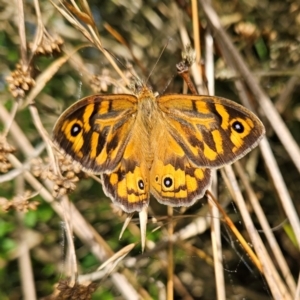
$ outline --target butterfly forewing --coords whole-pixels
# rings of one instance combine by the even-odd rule
[[[132,95],[96,95],[85,98],[77,102],[63,113],[57,122],[54,128],[53,133],[54,142],[69,156],[81,164],[84,169],[95,173],[99,173],[113,171],[117,166],[121,159],[135,119],[131,117],[136,113],[137,107],[137,98]]]
[[[243,156],[256,146],[264,133],[264,127],[261,122],[252,112],[240,105],[232,101],[218,97],[206,96],[181,95],[176,94],[163,96],[157,99],[159,107],[165,114],[165,121],[170,133],[176,140],[193,163],[199,167],[220,167],[226,164],[231,163]]]

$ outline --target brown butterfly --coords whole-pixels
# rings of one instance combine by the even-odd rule
[[[211,181],[211,170],[233,162],[242,157],[258,144],[265,131],[263,124],[252,112],[240,105],[227,99],[211,96],[172,94],[157,96],[148,88],[143,86],[137,95],[124,94],[104,95],[93,95],[80,100],[66,110],[59,118],[54,128],[53,137],[55,142],[66,154],[79,163],[85,171],[101,175],[104,192],[108,196],[127,213],[139,211],[148,206],[151,193],[161,204],[175,206],[189,206],[202,197],[209,186]]]

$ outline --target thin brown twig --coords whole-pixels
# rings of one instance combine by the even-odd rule
[[[74,205],[70,201],[69,206],[69,210],[72,217],[72,223],[74,227],[74,231],[79,238],[86,244],[90,247],[92,253],[101,261],[103,261],[109,257],[113,255],[113,253],[103,238],[96,232],[94,228],[89,225],[78,211]],[[60,203],[54,200],[52,196],[49,192],[30,172],[26,171],[24,175],[25,180],[36,190],[37,190],[44,200],[50,203],[55,212],[63,219],[65,213]],[[133,294],[134,288],[130,284],[123,274],[117,273],[111,274],[111,279],[113,283],[119,290],[124,296],[133,297],[137,299],[139,298],[137,291]],[[22,166],[21,162],[16,159],[13,155],[9,155],[9,159],[14,167],[19,168]],[[146,291],[142,289],[143,293],[146,293]],[[131,279],[132,281],[133,277],[131,273]]]
[[[187,66],[185,61],[182,61],[176,65],[177,69],[177,74],[181,76],[184,81],[187,85],[189,89],[192,93],[193,95],[197,95],[198,93],[190,77],[189,72],[189,67]]]
[[[220,220],[220,216],[218,208],[209,200],[209,204],[211,216],[211,233],[212,247],[214,262],[215,277],[216,291],[216,298],[220,300],[226,300],[225,285],[223,268],[222,249],[221,239]]]
[[[114,28],[109,24],[108,23],[104,23],[104,28],[118,41],[127,48],[134,62],[141,70],[145,77],[146,77],[150,74],[147,73],[148,71],[144,66],[141,61],[137,58],[133,51],[131,46],[130,45],[122,35]]]
[[[177,23],[179,28],[179,33],[183,44],[185,48],[187,45],[191,45],[191,44],[188,33],[184,25],[182,18],[183,18],[182,13],[177,7],[178,6],[173,6],[175,16],[178,21]],[[190,69],[193,78],[196,86],[196,88],[199,94],[205,94],[205,88],[204,90],[201,74],[197,65],[193,64]]]
[[[261,264],[257,257],[249,246],[248,244],[240,233],[237,229],[233,222],[231,220],[227,215],[225,211],[220,205],[213,195],[208,189],[206,193],[218,208],[222,215],[226,224],[228,225],[230,229],[234,234],[237,238],[245,250],[251,258],[260,272],[263,273],[262,265]]]
[[[194,47],[196,55],[196,66],[198,70],[200,83],[201,85],[203,84],[202,79],[201,59],[201,47],[200,32],[198,8],[198,2],[197,0],[193,0],[191,1],[192,7],[192,15],[193,29]]]

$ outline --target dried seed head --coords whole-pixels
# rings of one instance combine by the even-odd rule
[[[31,42],[29,45],[30,49],[34,51],[35,51],[34,55],[45,55],[43,56],[52,55],[56,55],[61,53],[62,51],[62,45],[64,44],[64,40],[61,37],[57,36],[52,36],[47,33],[48,34],[44,34],[41,42],[40,45],[38,45],[36,49],[33,49],[33,45]]]
[[[95,93],[105,92],[109,89],[107,88],[112,85],[113,80],[110,75],[110,71],[107,69],[103,69],[101,75],[96,75],[92,76],[90,84]]]
[[[7,84],[8,82],[9,89],[14,98],[24,98],[26,93],[28,93],[31,88],[35,85],[35,81],[32,77],[32,69],[31,67],[26,65],[21,62],[16,65],[16,69],[10,73],[12,74],[6,78]]]
[[[39,177],[42,179],[46,179],[48,175],[48,173],[49,167],[45,165],[42,159],[40,158],[35,158],[31,160],[30,167],[31,172],[35,177]]]
[[[23,195],[19,195],[15,196],[12,200],[8,200],[4,198],[0,198],[0,205],[4,211],[8,212],[9,211],[14,210],[19,211],[26,212],[30,210],[36,210],[39,203],[38,201],[30,201],[29,199],[33,197],[33,194],[29,191],[25,191]]]
[[[76,188],[76,184],[75,183],[79,181],[79,179],[77,175],[75,175],[82,171],[81,170],[72,160],[65,156],[60,153],[57,153],[57,164],[60,169],[61,176],[54,173],[52,168],[49,169],[48,175],[48,179],[49,179],[54,182],[53,191],[53,195],[56,199],[64,195],[71,193]]]
[[[6,137],[4,136],[0,136],[0,172],[5,173],[11,168],[11,165],[8,159],[8,154],[15,152],[15,148],[7,142]]]
[[[74,286],[69,286],[68,280],[60,280],[56,289],[60,291],[58,295],[57,295],[55,299],[61,300],[65,299],[69,299],[73,300],[82,299],[86,300],[91,299],[92,294],[94,293],[98,286],[98,284],[93,282],[87,285],[83,285],[75,282]]]
[[[10,168],[11,170],[12,165],[6,160],[7,161],[0,161],[0,172],[3,173],[7,173]]]
[[[259,31],[255,24],[248,22],[241,22],[237,24],[236,24],[234,29],[236,30],[234,31],[245,39],[249,40],[255,40],[259,35]]]

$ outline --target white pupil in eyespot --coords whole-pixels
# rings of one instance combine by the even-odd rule
[[[81,126],[77,124],[74,124],[72,127],[71,131],[71,135],[73,136],[77,136],[81,130]]]
[[[164,185],[167,187],[171,187],[172,185],[172,179],[168,177],[164,179]]]
[[[142,190],[144,189],[144,184],[143,180],[139,180],[138,183],[139,188]]]
[[[241,122],[235,121],[232,125],[233,129],[237,132],[239,133],[243,133],[244,131],[244,127]]]

